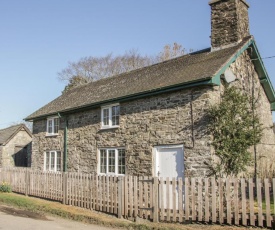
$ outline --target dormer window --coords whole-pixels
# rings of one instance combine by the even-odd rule
[[[105,106],[101,108],[101,126],[103,129],[106,128],[112,128],[119,127],[119,120],[120,112],[120,108],[119,104],[112,104],[114,105]]]
[[[52,118],[48,118],[47,121],[47,135],[56,135],[58,134],[59,126],[59,118],[57,117],[50,117]]]

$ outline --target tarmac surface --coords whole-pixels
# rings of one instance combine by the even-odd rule
[[[79,230],[109,230],[113,228],[108,228],[89,224],[85,224],[78,222],[50,216],[46,216],[31,212],[27,211],[20,210],[9,207],[4,206],[0,206],[0,230],[58,230],[68,230],[72,229]]]

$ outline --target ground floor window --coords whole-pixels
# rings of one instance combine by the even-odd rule
[[[47,171],[52,171],[56,172],[57,171],[61,171],[61,152],[59,151],[48,151],[45,153],[44,162],[44,170]]]
[[[109,148],[99,149],[99,172],[102,174],[113,174],[118,175],[125,174],[125,149],[119,148],[120,149],[113,148],[107,149]]]

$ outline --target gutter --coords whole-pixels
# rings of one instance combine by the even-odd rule
[[[67,136],[68,124],[68,120],[66,116],[65,118],[65,123],[64,134],[64,138],[63,142],[64,141],[63,145],[64,147],[63,162],[63,171],[66,172],[67,172]],[[62,116],[61,117],[60,113],[57,114],[60,119]]]
[[[256,43],[253,39],[252,47],[254,52],[252,54],[252,61],[254,62],[257,73],[258,73],[260,82],[263,87],[266,94],[271,105],[271,110],[274,111],[275,111],[275,92],[270,79],[263,62],[257,47],[256,44]]]
[[[64,136],[64,160],[63,158],[64,162],[63,171],[66,172],[67,172],[67,135],[68,125],[68,121],[67,117],[65,117],[65,121]]]
[[[153,89],[153,90],[142,92],[134,94],[111,99],[94,103],[93,104],[85,105],[78,107],[61,111],[51,113],[31,118],[25,118],[24,120],[28,121],[32,121],[37,119],[41,119],[56,115],[56,113],[61,114],[63,115],[81,111],[94,108],[97,108],[105,104],[109,104],[113,103],[122,102],[138,99],[163,93],[165,93],[188,88],[198,86],[203,86],[207,85],[214,86],[220,85],[220,81],[219,76],[215,76],[217,77],[206,77],[202,79],[195,81],[182,84],[179,84],[162,88]]]

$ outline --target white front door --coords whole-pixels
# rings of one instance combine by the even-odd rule
[[[171,145],[167,146],[161,146],[155,147],[155,176],[162,177],[165,181],[169,176],[170,180],[173,178],[177,178],[181,177],[184,181],[184,154],[182,145]],[[179,202],[179,196],[182,196],[182,199],[184,199],[184,193],[179,193],[179,189],[176,185],[176,191],[173,191],[173,187],[170,183],[169,186],[163,185],[160,196],[160,208],[171,209],[173,208],[173,199],[172,194],[177,196],[173,198],[176,202],[176,209],[179,209],[178,200]],[[167,198],[169,192],[169,200],[162,198]]]
[[[184,177],[184,158],[183,147],[184,146],[180,145],[175,146],[171,145],[169,146],[160,146],[155,148],[155,159],[156,163],[155,170],[155,176],[166,178],[168,177],[172,178]]]

